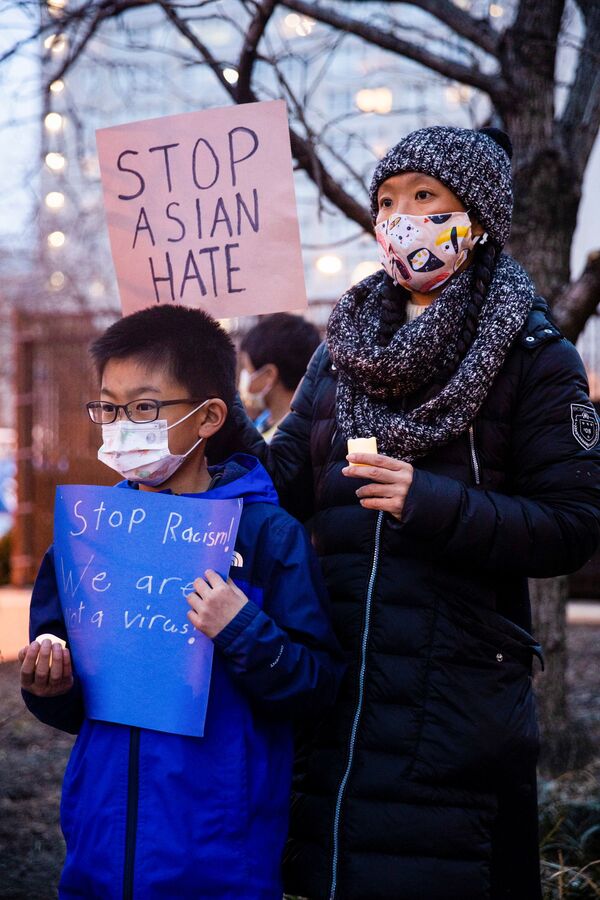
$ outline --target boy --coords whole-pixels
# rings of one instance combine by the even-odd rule
[[[316,713],[333,702],[342,668],[338,649],[325,612],[325,596],[318,567],[303,528],[278,506],[274,487],[262,466],[253,457],[239,456],[209,470],[204,457],[205,442],[223,426],[235,392],[235,350],[227,334],[207,314],[177,306],[156,306],[118,320],[93,344],[91,352],[101,381],[100,400],[88,404],[89,415],[108,435],[122,420],[131,428],[159,418],[166,420],[168,447],[160,458],[140,465],[139,452],[112,454],[109,443],[98,456],[128,479],[118,486],[127,489],[170,491],[192,497],[208,490],[216,498],[244,498],[236,548],[238,565],[227,582],[211,570],[199,574],[188,600],[190,623],[214,641],[215,650],[204,738],[193,738],[86,719],[80,684],[67,647],[33,638],[45,632],[67,638],[56,585],[52,549],[47,553],[32,593],[29,646],[21,651],[21,682],[26,705],[41,721],[78,735],[65,775],[60,815],[68,851],[58,893],[64,898],[138,898],[144,900],[187,898],[234,900],[281,900],[280,861],[287,830],[292,750],[292,713]]]
[[[240,365],[239,388],[240,396],[250,415],[260,413],[254,423],[266,442],[270,441],[278,425],[289,412],[293,395],[306,370],[311,357],[320,343],[319,333],[313,324],[299,316],[286,313],[277,313],[263,318],[242,339],[240,347]]]

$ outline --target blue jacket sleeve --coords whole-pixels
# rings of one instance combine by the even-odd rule
[[[571,405],[583,405],[593,410],[587,392],[587,382],[581,361],[574,347],[564,339],[557,343],[548,344],[533,360],[523,379],[513,422],[511,495],[471,488],[455,479],[416,469],[400,524],[390,523],[390,529],[417,541],[427,542],[436,556],[487,571],[543,578],[575,571],[591,557],[600,542],[600,453],[598,447],[586,448],[575,438]]]
[[[43,633],[50,633],[67,641],[67,632],[60,603],[56,578],[53,549],[49,548],[44,557],[33,588],[30,610],[29,633],[30,642]],[[38,697],[26,690],[22,690],[23,699],[29,710],[43,723],[72,734],[78,733],[84,718],[83,698],[80,682],[74,673],[74,684],[69,692],[55,697]]]
[[[319,566],[305,531],[296,521],[286,516],[285,522],[272,530],[260,551],[263,559],[270,554],[272,558],[265,567],[263,582],[265,586],[263,610],[250,600],[214,640],[229,670],[246,694],[256,701],[264,711],[305,716],[318,714],[333,703],[346,665],[329,621],[327,595]]]

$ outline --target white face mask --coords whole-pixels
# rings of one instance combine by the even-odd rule
[[[269,385],[260,392],[253,393],[250,387],[256,376],[260,375],[266,367],[264,366],[252,373],[245,368],[241,369],[238,382],[238,391],[243,404],[256,412],[261,412],[267,408],[266,397],[273,385]]]
[[[442,286],[466,260],[470,252],[480,238],[472,235],[472,224],[467,212],[455,212],[420,216],[394,213],[387,219],[378,223],[375,228],[380,260],[385,270],[392,279],[410,291],[426,293]]]
[[[171,454],[168,444],[168,431],[184,421],[210,401],[206,400],[176,422],[169,426],[165,418],[146,423],[134,423],[126,419],[121,419],[102,427],[103,444],[98,451],[98,459],[128,480],[150,486],[157,486],[167,480],[181,465],[186,458],[204,440],[200,437],[185,454]]]

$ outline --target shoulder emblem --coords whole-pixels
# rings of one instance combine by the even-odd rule
[[[597,413],[593,407],[580,404],[571,404],[572,433],[581,446],[588,450],[596,446],[600,435],[600,424]]]

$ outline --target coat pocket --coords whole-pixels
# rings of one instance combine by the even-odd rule
[[[471,607],[461,601],[439,601],[436,627],[432,642],[428,682],[419,739],[412,769],[412,777],[432,783],[486,789],[505,780],[511,781],[530,771],[538,752],[538,732],[531,674],[532,659],[536,655],[543,664],[541,649],[530,634],[494,611]]]

